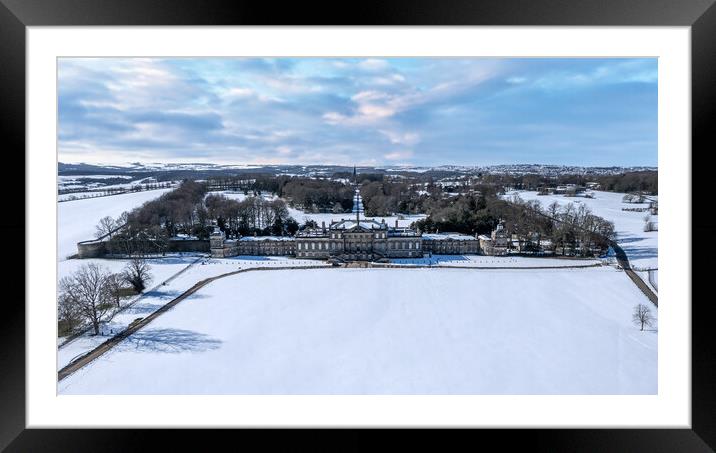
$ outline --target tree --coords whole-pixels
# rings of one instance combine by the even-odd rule
[[[131,285],[136,292],[140,293],[145,289],[147,284],[151,281],[150,267],[145,260],[139,257],[135,257],[127,264],[124,270],[123,275],[124,280]]]
[[[648,306],[641,304],[637,304],[634,308],[632,319],[634,324],[640,326],[640,330],[643,331],[645,326],[651,327],[655,319],[654,319]]]
[[[64,329],[70,336],[81,323],[82,318],[78,302],[74,295],[61,289],[58,301],[58,320],[62,323],[64,323]],[[60,288],[63,288],[62,282],[61,284]]]
[[[108,272],[98,265],[93,263],[81,266],[72,276],[63,278],[60,282],[61,298],[63,303],[71,303],[76,304],[76,309],[80,316],[92,324],[95,335],[99,334],[99,325],[102,319],[113,307],[113,305],[108,297],[107,282]]]
[[[117,308],[120,308],[121,291],[123,287],[122,283],[124,280],[120,274],[112,273],[107,276],[105,288],[108,292],[107,296],[108,300],[113,301]]]
[[[126,224],[128,220],[129,216],[129,211],[125,211],[117,217],[114,221],[116,228],[118,228]]]
[[[100,238],[106,235],[111,239],[113,230],[114,231],[116,227],[115,220],[110,217],[111,216],[106,216],[100,220],[96,228],[95,237]]]

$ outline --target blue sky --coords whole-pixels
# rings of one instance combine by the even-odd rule
[[[593,166],[657,166],[657,59],[527,59],[447,58],[242,58],[157,59],[65,58],[59,60],[59,161],[75,163],[178,162],[209,162],[227,164],[485,165],[523,163],[538,163]]]

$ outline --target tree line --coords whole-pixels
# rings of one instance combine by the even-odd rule
[[[483,175],[480,179],[482,183],[510,187],[521,190],[537,191],[541,188],[554,187],[558,185],[573,184],[584,187],[588,182],[597,182],[600,186],[600,190],[625,193],[630,192],[638,192],[654,195],[658,194],[658,171],[639,171],[613,175],[560,175],[553,177],[535,174],[516,175]]]
[[[219,228],[226,233],[228,237],[235,237],[239,235],[275,235],[279,236],[296,234],[300,226],[290,215],[285,202],[280,199],[267,200],[259,196],[248,197],[240,201],[228,198],[223,195],[212,195],[206,197],[205,202],[208,218],[216,221]]]
[[[561,207],[556,201],[544,209],[538,200],[526,202],[516,197],[510,201],[501,199],[496,196],[489,196],[469,194],[449,199],[435,200],[427,206],[428,217],[413,223],[412,228],[418,228],[424,232],[457,232],[470,235],[490,234],[500,221],[504,222],[506,230],[515,235],[521,250],[527,252],[539,252],[544,250],[545,241],[549,241],[553,250],[564,255],[578,255],[585,256],[606,251],[609,246],[609,241],[616,237],[613,223],[593,214],[587,206],[583,205],[576,206],[571,203]]]
[[[142,205],[130,212],[126,212],[115,219],[108,217],[102,218],[96,227],[95,237],[107,240],[108,253],[116,255],[141,256],[164,254],[168,251],[171,239],[179,235],[186,235],[202,240],[208,239],[215,224],[230,237],[253,235],[293,235],[299,230],[299,224],[290,216],[286,203],[279,198],[268,200],[258,196],[249,196],[241,201],[229,198],[223,195],[211,194],[207,195],[206,184],[193,181],[184,181],[178,188]]]

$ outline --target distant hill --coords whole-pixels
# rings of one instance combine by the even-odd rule
[[[77,163],[65,163],[59,162],[58,167],[58,175],[89,175],[96,174],[111,175],[154,176],[160,179],[203,178],[221,176],[238,176],[248,174],[261,174],[307,176],[329,176],[338,173],[352,174],[353,166],[325,165],[224,165],[208,163],[128,163],[124,165],[108,165]],[[589,167],[536,164],[516,164],[514,165],[468,166],[443,165],[438,166],[357,166],[357,172],[362,173],[403,175],[419,174],[443,177],[465,174],[496,174],[516,176],[530,174],[545,176],[576,175],[592,175],[596,176],[617,175],[633,172],[648,171],[657,171],[657,167]]]

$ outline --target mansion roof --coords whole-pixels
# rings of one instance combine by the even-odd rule
[[[371,219],[363,219],[359,221],[352,219],[349,220],[343,220],[336,222],[331,223],[328,229],[335,230],[352,230],[356,229],[371,230],[383,230],[387,229],[387,225],[385,223],[381,223]]]
[[[477,240],[474,236],[467,235],[459,233],[436,233],[432,234],[423,234],[422,236],[424,240],[445,240],[464,241]]]

